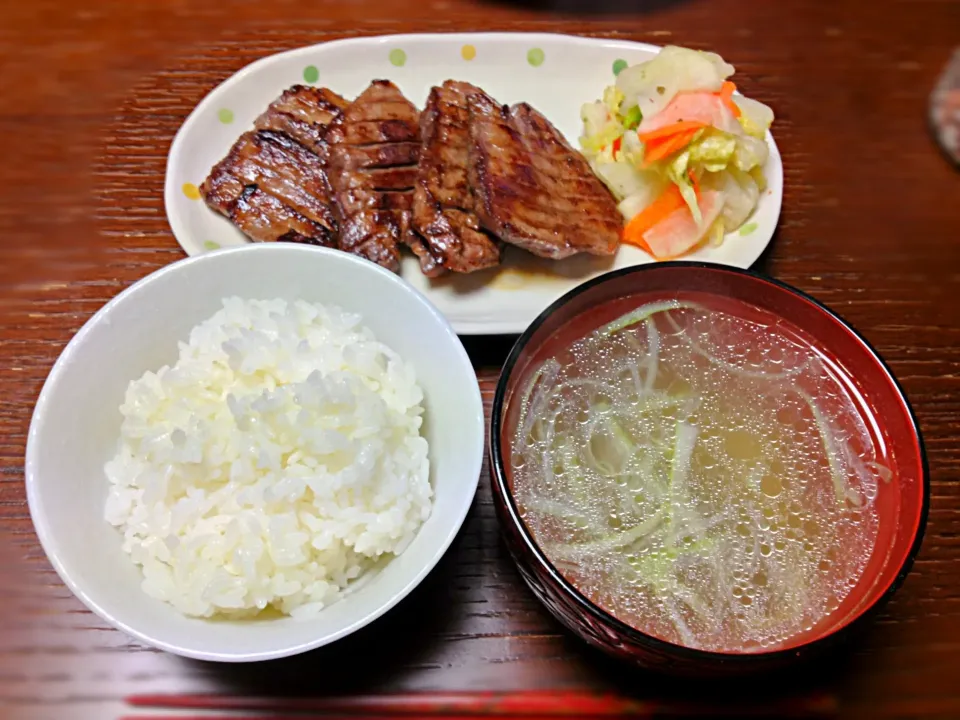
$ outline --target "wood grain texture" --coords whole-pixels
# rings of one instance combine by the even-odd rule
[[[288,708],[273,698],[376,696],[357,712],[386,715],[416,692],[567,690],[639,703],[659,716],[725,709],[735,713],[791,706],[817,714],[869,717],[960,717],[960,419],[960,176],[938,151],[926,125],[927,97],[960,29],[960,3],[947,1],[782,0],[776,3],[717,0],[469,2],[465,0],[288,0],[218,3],[36,0],[4,6],[0,26],[0,233],[0,536],[0,578],[7,598],[0,622],[0,714],[33,718],[142,716],[123,700],[130,696],[214,695],[267,699],[257,710],[274,716]],[[183,256],[168,228],[162,205],[163,166],[172,136],[192,108],[212,87],[249,62],[282,49],[349,36],[401,32],[489,29],[568,32],[715,49],[737,66],[741,89],[774,107],[785,170],[784,209],[776,239],[757,267],[814,295],[850,319],[887,359],[910,395],[927,440],[933,495],[926,541],[908,582],[865,634],[828,661],[761,684],[678,682],[625,670],[592,653],[560,629],[522,585],[501,543],[490,500],[487,467],[468,522],[441,564],[405,602],[374,625],[335,645],[298,658],[239,668],[188,661],[143,648],[87,612],[58,580],[33,534],[23,488],[23,454],[30,412],[46,374],[69,337],[108,299],[140,277]],[[487,407],[511,339],[468,339]],[[311,712],[342,712],[342,708],[320,703]]]

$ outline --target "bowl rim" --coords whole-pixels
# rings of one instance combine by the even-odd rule
[[[903,388],[877,350],[845,319],[811,295],[780,280],[753,270],[700,261],[665,261],[658,263],[618,269],[589,280],[560,297],[541,313],[516,340],[501,370],[492,404],[489,450],[493,491],[536,562],[581,610],[601,622],[612,626],[617,633],[627,637],[635,644],[689,660],[741,665],[781,661],[830,646],[860,627],[899,589],[912,568],[925,534],[930,504],[930,475],[924,440],[915,413]],[[844,624],[817,638],[785,648],[748,653],[708,651],[676,644],[634,628],[593,602],[562,575],[541,549],[523,520],[507,481],[502,452],[501,434],[506,390],[519,357],[538,329],[556,312],[579,295],[597,286],[626,275],[653,272],[673,268],[726,273],[758,280],[795,296],[813,305],[860,342],[871,358],[877,370],[886,376],[906,412],[913,434],[913,442],[919,456],[921,471],[921,501],[912,543],[895,576],[877,598]]]
[[[263,661],[292,656],[330,644],[370,624],[388,612],[410,594],[439,563],[459,533],[474,502],[481,475],[485,446],[482,396],[478,382],[464,388],[461,409],[465,416],[468,409],[478,414],[480,429],[465,460],[475,477],[474,481],[461,483],[464,493],[470,493],[458,513],[446,513],[444,520],[449,526],[436,546],[425,553],[425,561],[402,585],[374,610],[333,631],[316,638],[286,644],[275,649],[246,652],[206,650],[182,647],[121,621],[91,598],[54,550],[56,544],[48,518],[40,511],[38,464],[38,439],[45,416],[51,411],[51,398],[67,365],[93,329],[116,307],[146,287],[195,264],[208,264],[230,255],[283,253],[298,254],[316,253],[358,267],[360,271],[379,275],[400,291],[411,295],[426,308],[438,323],[438,329],[455,348],[462,368],[473,367],[471,359],[451,324],[427,297],[394,273],[368,260],[337,250],[316,246],[289,244],[263,244],[255,243],[187,257],[161,267],[142,277],[113,297],[91,316],[66,344],[46,377],[34,407],[27,435],[24,475],[28,508],[35,533],[48,560],[64,584],[85,606],[108,624],[147,645],[179,656],[198,660],[234,663]]]

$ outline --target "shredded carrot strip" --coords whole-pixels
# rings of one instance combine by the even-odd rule
[[[653,163],[657,162],[681,150],[690,143],[701,128],[697,127],[689,130],[672,135],[665,139],[658,142],[645,144],[643,167],[646,167]]]
[[[639,139],[645,144],[666,139],[675,135],[706,127],[705,123],[693,120],[686,120],[673,123],[645,133],[638,134]]]
[[[624,230],[623,241],[629,244],[635,245],[648,252],[651,251],[644,238],[647,231],[677,210],[685,206],[685,202],[678,187],[671,183],[667,189],[654,201],[629,221]]]
[[[678,210],[687,207],[686,203],[677,185],[671,183],[667,189],[652,203],[630,220],[625,227],[622,241],[639,247],[652,255],[653,254],[644,237],[648,231]],[[694,173],[690,171],[689,175],[699,202],[701,191],[700,184]]]
[[[718,95],[726,106],[736,118],[740,117],[742,113],[741,109],[733,99],[733,95],[737,88],[733,82],[729,81],[724,81]]]

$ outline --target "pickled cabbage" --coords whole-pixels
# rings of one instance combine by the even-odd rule
[[[612,192],[628,225],[624,240],[632,243],[629,222],[658,200],[672,183],[679,189],[694,224],[680,224],[697,235],[690,247],[696,247],[707,238],[716,245],[749,220],[767,183],[762,171],[770,156],[765,136],[774,119],[773,111],[762,103],[733,93],[735,87],[727,80],[734,74],[734,67],[715,54],[668,45],[654,59],[621,70],[615,84],[607,87],[599,100],[584,104],[580,112],[583,123],[581,146],[594,171]],[[705,188],[722,207],[716,220],[704,218],[700,195]],[[664,145],[651,152],[664,138],[671,141],[669,153]],[[649,241],[634,243],[652,249]]]

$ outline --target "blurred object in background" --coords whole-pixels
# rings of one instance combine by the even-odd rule
[[[670,9],[674,7],[686,4],[690,0],[487,0],[496,5],[512,6],[531,10],[561,14],[596,15],[624,15],[635,16],[649,14]]]
[[[930,110],[933,127],[939,143],[956,164],[960,164],[960,48],[956,48],[937,83],[931,98]]]

